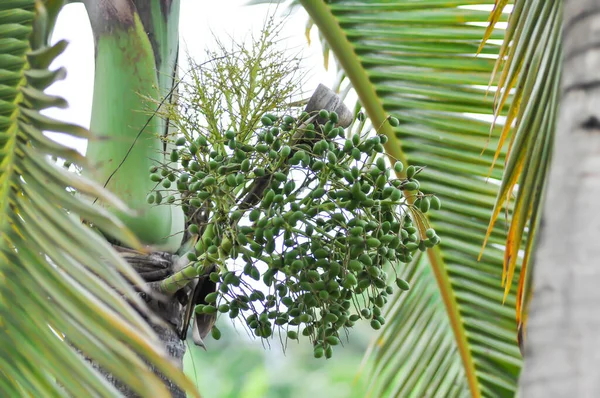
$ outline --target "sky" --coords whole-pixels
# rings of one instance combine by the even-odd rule
[[[48,93],[64,97],[70,105],[67,109],[48,109],[45,114],[89,128],[93,92],[94,56],[92,31],[83,4],[75,3],[65,6],[59,18],[51,41],[67,40],[69,44],[66,51],[53,63],[52,68],[65,67],[67,71],[67,77],[64,81],[58,82],[48,89]],[[181,0],[180,25],[180,59],[186,59],[186,53],[198,61],[205,59],[205,50],[215,49],[214,36],[225,42],[233,38],[237,41],[247,39],[252,32],[258,32],[263,26],[264,21],[271,13],[288,14],[285,6],[261,5],[246,6],[247,0],[206,1],[190,0]],[[310,47],[304,34],[308,16],[302,9],[298,9],[288,17],[283,28],[281,37],[287,48],[294,53],[302,52],[304,66],[308,72],[305,92],[312,92],[320,82],[330,87],[336,77],[333,68],[326,72],[316,29],[311,30],[311,43]],[[84,153],[86,145],[84,140],[68,139],[58,134],[50,134],[55,139]]]

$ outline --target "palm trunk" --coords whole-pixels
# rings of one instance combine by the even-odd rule
[[[600,267],[600,213],[597,208],[600,195],[600,48],[597,43],[597,27],[600,22],[600,0],[578,0],[564,3],[562,100],[560,106],[552,168],[546,202],[545,217],[537,254],[534,278],[534,289],[525,344],[525,365],[521,377],[521,396],[526,398],[579,397],[600,397],[600,379],[597,374],[600,367]]]
[[[183,369],[183,358],[186,348],[184,342],[180,337],[177,331],[181,329],[181,321],[185,308],[180,302],[177,295],[166,300],[159,300],[142,293],[144,299],[152,312],[165,322],[165,326],[153,325],[153,328],[167,352],[179,367]],[[173,273],[176,266],[178,257],[165,252],[157,252],[149,254],[140,253],[136,251],[115,245],[116,249],[148,283],[151,288],[165,278]],[[113,375],[100,368],[100,372],[104,374],[107,380],[117,387],[125,397],[132,398],[139,397],[119,380],[118,375]],[[186,393],[155,369],[153,365],[149,364],[150,368],[159,375],[169,389],[171,397],[178,398],[186,398]]]
[[[155,332],[162,342],[171,358],[178,363],[178,364],[183,369],[183,357],[185,353],[185,346],[177,334],[171,328],[162,328],[154,327]],[[120,391],[123,397],[130,398],[144,398],[135,393],[120,381],[119,377],[112,374],[106,371],[94,363],[91,364],[98,369],[101,374]],[[186,393],[165,376],[160,373],[152,364],[149,364],[149,368],[162,379],[169,390],[170,397],[175,398],[186,398]]]

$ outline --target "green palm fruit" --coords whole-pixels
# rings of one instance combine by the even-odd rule
[[[218,307],[218,311],[221,313],[225,313],[229,312],[230,308],[231,307],[227,304],[222,304]]]
[[[419,207],[420,207],[420,209],[423,213],[427,213],[429,211],[430,205],[430,199],[427,197],[423,197]]]
[[[379,330],[381,328],[381,324],[378,320],[374,319],[370,322],[371,327],[375,330]]]
[[[441,208],[441,203],[440,199],[436,196],[432,196],[431,199],[431,208],[435,210],[440,210]]]
[[[314,356],[315,358],[319,358],[323,357],[323,356],[325,352],[324,348],[320,345],[317,345],[314,349]]]
[[[415,191],[417,190],[419,186],[418,186],[417,182],[413,181],[412,182],[408,182],[406,183],[402,186],[404,190],[409,191]]]
[[[358,272],[362,271],[363,267],[363,265],[360,261],[356,260],[350,260],[348,264],[348,268],[352,271],[354,272]]]
[[[367,245],[371,248],[375,248],[381,246],[381,241],[375,238],[368,238],[366,241]]]
[[[261,119],[261,123],[265,126],[271,126],[273,125],[273,121],[270,117],[266,116],[263,116]]]
[[[400,278],[397,278],[396,280],[396,284],[400,290],[406,291],[410,289],[409,283]]]
[[[217,308],[215,306],[211,305],[204,305],[202,308],[202,313],[207,314],[213,314],[217,312]]]
[[[404,168],[404,166],[402,162],[398,161],[394,164],[394,171],[398,173],[402,172]]]

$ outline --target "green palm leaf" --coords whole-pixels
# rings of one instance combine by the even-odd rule
[[[386,149],[392,158],[428,167],[420,176],[423,190],[442,197],[443,209],[431,214],[430,221],[442,238],[441,248],[429,251],[422,260],[401,271],[413,287],[390,304],[385,327],[369,354],[367,365],[360,376],[369,380],[369,395],[375,397],[451,397],[455,396],[492,397],[514,396],[521,363],[515,325],[516,287],[510,287],[503,306],[504,290],[501,285],[508,224],[500,219],[489,232],[488,246],[478,263],[478,257],[498,193],[498,184],[487,181],[488,176],[497,181],[503,178],[502,163],[507,162],[507,145],[499,145],[505,124],[492,122],[494,116],[507,116],[514,111],[523,126],[523,113],[533,111],[520,105],[534,98],[541,105],[536,93],[530,90],[520,102],[513,102],[514,93],[507,89],[500,102],[487,92],[487,85],[497,86],[503,75],[490,80],[503,45],[490,43],[480,49],[490,12],[464,7],[481,1],[340,1],[301,1],[346,74],[374,125],[389,137]],[[500,29],[489,29],[487,39],[502,40],[505,32]],[[389,113],[400,119],[401,125],[394,129],[384,121]],[[496,13],[492,22],[507,22],[507,14]],[[538,209],[538,196],[525,206],[531,210]],[[537,70],[531,69],[526,78],[536,82]],[[533,239],[523,234],[517,236],[517,244]],[[514,147],[511,156],[524,155]]]
[[[166,376],[180,385],[193,388],[178,369],[171,364],[148,325],[120,295],[141,308],[145,307],[130,285],[144,283],[102,238],[80,222],[81,217],[135,247],[140,247],[136,240],[112,214],[72,193],[96,197],[124,211],[126,207],[98,185],[56,166],[47,155],[53,155],[81,165],[86,161],[80,154],[49,139],[42,132],[46,130],[94,140],[85,129],[50,119],[39,112],[45,108],[66,105],[63,99],[46,95],[43,90],[65,75],[63,70],[49,71],[49,65],[66,47],[65,41],[48,48],[47,43],[56,16],[64,1],[4,0],[0,4],[0,215],[0,395],[9,397],[90,396],[114,397],[119,394],[78,351],[118,377],[141,396],[166,396],[169,392],[143,361],[142,357],[155,363]]]

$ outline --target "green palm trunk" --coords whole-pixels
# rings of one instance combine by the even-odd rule
[[[148,169],[152,166],[165,162],[165,145],[162,139],[167,133],[166,122],[159,117],[153,117],[157,103],[173,89],[178,47],[178,33],[179,1],[152,1],[150,7],[144,2],[136,2],[129,8],[121,11],[89,1],[86,5],[94,33],[96,61],[92,115],[90,130],[103,139],[92,141],[88,144],[87,156],[93,167],[85,172],[116,194],[139,213],[133,216],[117,212],[120,219],[145,242],[166,251],[173,252],[177,250],[181,241],[181,235],[176,233],[183,230],[183,214],[179,208],[171,206],[157,206],[146,203],[146,195],[157,185],[148,178]]]

